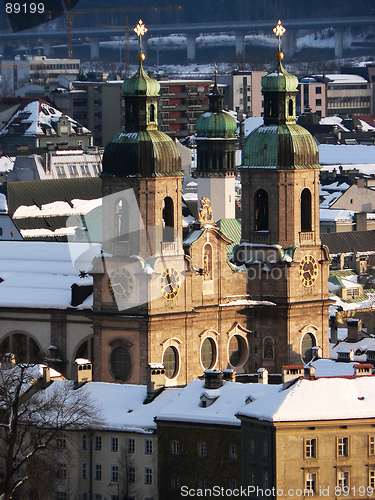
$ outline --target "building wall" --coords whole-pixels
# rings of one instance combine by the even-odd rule
[[[371,114],[372,94],[371,85],[365,81],[361,84],[339,84],[327,83],[327,116],[339,115],[340,114],[346,115],[347,114],[360,115]]]
[[[160,97],[158,109],[158,121],[160,130],[173,137],[184,137],[195,134],[195,124],[196,120],[203,112],[208,110],[208,100],[207,96],[210,87],[214,82],[211,80],[160,80]]]
[[[158,428],[159,478],[159,498],[174,500],[181,498],[180,486],[197,489],[218,487],[226,489],[233,489],[239,487],[241,483],[241,435],[239,426],[224,426],[203,424],[157,421]],[[204,457],[200,452],[202,443],[206,445],[206,453]],[[224,494],[215,497],[220,498],[229,498]]]
[[[307,106],[310,106],[312,112],[316,112],[322,117],[327,117],[327,88],[326,84],[322,82],[318,82],[306,83],[300,82],[299,84],[297,100],[297,115],[302,114],[305,110]]]
[[[52,366],[68,377],[73,377],[72,367],[77,353],[77,349],[80,344],[92,336],[91,322],[85,317],[85,313],[76,311],[74,314],[69,314],[65,311],[57,311],[45,310],[44,312],[32,310],[22,310],[18,308],[13,310],[3,308],[1,313],[2,319],[0,323],[0,345],[4,345],[3,343],[5,339],[14,334],[21,333],[35,341],[38,346],[40,351],[48,356],[48,348],[52,345],[57,347],[56,357],[63,362],[51,360]]]

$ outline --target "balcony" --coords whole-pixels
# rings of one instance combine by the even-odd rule
[[[177,253],[177,242],[173,241],[171,242],[161,242],[161,253],[164,255],[176,255]]]
[[[269,231],[254,231],[252,234],[252,243],[258,243],[265,244],[269,244],[270,239],[270,235]]]
[[[128,241],[120,241],[116,242],[112,242],[112,254],[115,255],[130,256],[130,242]]]
[[[315,236],[314,232],[310,231],[311,232],[300,232],[299,234],[299,238],[300,244],[310,244],[314,242]]]

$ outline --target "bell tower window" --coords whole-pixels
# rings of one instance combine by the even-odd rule
[[[308,232],[312,230],[312,212],[311,208],[312,204],[311,197],[311,193],[309,189],[305,188],[301,194],[301,232]]]
[[[171,197],[164,198],[163,215],[162,214],[163,220],[163,241],[166,242],[170,241],[174,241],[174,212],[173,201]]]
[[[151,104],[149,110],[150,110],[149,114],[150,122],[154,122],[155,120],[155,108],[154,104]]]
[[[127,201],[122,198],[116,202],[115,211],[115,237],[120,241],[128,241],[129,225],[129,207]]]
[[[265,231],[269,230],[268,215],[268,194],[264,189],[259,189],[255,194],[255,211],[254,209],[255,217],[255,231]]]

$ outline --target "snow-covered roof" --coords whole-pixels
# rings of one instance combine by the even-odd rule
[[[330,80],[329,84],[366,84],[368,83],[366,79],[358,75],[352,74],[325,74],[324,76]]]
[[[74,268],[70,252],[70,245],[76,247],[79,243],[42,242],[24,241],[0,241],[0,276],[2,280],[0,284],[0,306],[5,307],[48,308],[64,309],[71,307],[71,286],[75,283],[91,285],[92,278],[79,278],[79,270]],[[87,309],[92,307],[92,294],[79,308]],[[91,266],[91,262],[82,263],[82,269],[86,264],[88,270]]]
[[[8,122],[0,131],[0,135],[6,135],[12,133],[9,127],[19,125],[20,127],[20,133],[25,136],[31,136],[46,135],[46,129],[48,129],[51,136],[57,136],[56,124],[64,114],[40,98],[27,104],[21,108],[12,116]],[[70,134],[74,135],[78,133],[77,128],[78,126],[81,130],[80,134],[89,134],[90,132],[87,128],[83,127],[77,122],[68,116],[64,115],[71,124],[71,130]]]
[[[352,222],[354,213],[353,211],[338,209],[320,208],[320,222]],[[323,206],[323,204],[320,205]]]
[[[145,433],[150,433],[156,431],[156,424],[153,418],[169,404],[176,400],[182,391],[180,388],[166,388],[150,403],[144,404],[147,394],[147,386],[137,385],[94,382],[90,382],[85,385],[85,388],[101,409],[101,414],[104,420],[104,427],[108,430],[114,430]]]
[[[373,418],[375,414],[375,377],[371,376],[319,378],[314,380],[301,379],[288,388],[264,397],[251,403],[237,413],[244,416],[274,422],[286,422],[362,418]],[[312,400],[319,404],[311,404]]]
[[[334,359],[318,359],[308,364],[309,366],[313,366],[315,369],[315,376],[318,377],[341,376],[351,376],[355,374],[355,370],[354,365],[358,364],[358,361],[352,362],[338,362]]]
[[[339,350],[350,349],[354,351],[354,357],[353,361],[356,363],[361,362],[367,362],[366,350],[375,350],[375,338],[365,337],[360,340],[356,342],[350,342],[342,341],[335,345],[335,344],[330,343],[329,350],[329,357],[333,360],[337,359],[337,354]]]
[[[374,170],[375,164],[375,146],[371,145],[339,145],[319,144],[319,160],[321,165],[334,165],[338,166],[353,165],[357,168],[357,164],[372,164]]]
[[[205,423],[213,423],[221,425],[230,425],[239,426],[240,422],[235,416],[236,412],[245,405],[250,396],[254,400],[261,399],[266,395],[271,395],[276,394],[281,386],[273,385],[252,383],[246,384],[224,381],[222,386],[217,389],[210,389],[209,394],[210,398],[217,396],[213,404],[205,408],[201,404],[201,399],[202,393],[209,393],[205,387],[205,382],[201,380],[194,380],[187,385],[181,392],[178,397],[160,412],[157,415],[157,420],[178,421],[182,422]]]

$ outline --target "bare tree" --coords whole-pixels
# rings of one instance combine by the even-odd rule
[[[33,482],[33,471],[54,446],[58,433],[89,428],[100,425],[100,411],[83,386],[77,388],[72,381],[62,380],[50,381],[48,375],[48,368],[44,368],[44,376],[40,377],[40,365],[11,365],[6,367],[2,364],[0,370],[0,463],[3,473],[0,477],[0,493],[4,500],[10,500],[27,485],[31,486]]]

